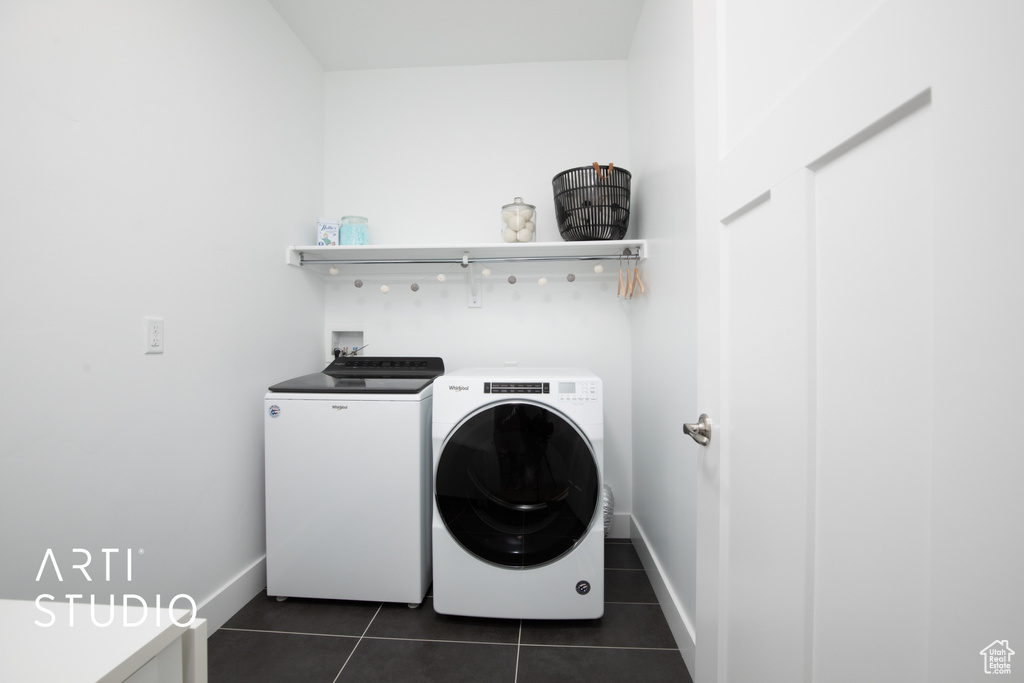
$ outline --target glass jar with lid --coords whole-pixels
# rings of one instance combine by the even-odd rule
[[[513,203],[504,205],[501,212],[502,226],[502,237],[505,242],[531,242],[536,240],[536,207],[523,202],[522,197],[516,197]]]

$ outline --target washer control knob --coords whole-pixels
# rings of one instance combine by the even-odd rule
[[[589,593],[591,589],[591,586],[589,582],[584,580],[580,580],[576,585],[576,592],[581,595],[585,595]]]

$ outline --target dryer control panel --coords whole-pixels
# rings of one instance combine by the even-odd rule
[[[550,394],[550,383],[546,382],[484,382],[484,394]]]
[[[598,381],[559,381],[557,384],[557,391],[558,401],[575,404],[579,404],[598,400]]]
[[[538,394],[545,395],[556,394],[558,402],[563,403],[579,404],[598,400],[598,381],[557,381],[555,382],[484,382],[482,391],[486,394],[504,394],[525,395]]]

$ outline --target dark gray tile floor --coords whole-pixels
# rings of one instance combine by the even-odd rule
[[[538,621],[467,618],[436,614],[430,595],[418,609],[386,603],[300,599],[279,602],[261,592],[208,640],[209,683],[275,683],[462,682],[541,683],[549,681],[598,683],[628,681],[692,683],[635,549],[628,540],[606,540],[605,615],[599,620]]]

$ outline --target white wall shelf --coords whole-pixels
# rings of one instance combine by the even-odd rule
[[[340,275],[343,269],[347,274],[357,274],[361,277],[372,271],[385,268],[390,272],[410,272],[431,265],[459,265],[463,267],[467,289],[467,305],[471,308],[482,307],[482,289],[477,271],[472,266],[504,263],[521,264],[552,262],[618,262],[621,266],[638,266],[647,257],[647,243],[643,240],[608,240],[599,241],[468,244],[464,245],[371,245],[349,246],[291,246],[287,248],[286,260],[289,265],[309,268],[321,274]],[[383,292],[389,291],[390,287],[382,287]],[[362,286],[362,280],[357,280],[357,286]]]
[[[642,262],[647,256],[647,243],[643,240],[610,240],[603,241],[505,243],[450,245],[372,245],[350,246],[288,246],[286,257],[287,263],[296,266],[347,266],[492,263],[500,262],[559,261],[618,261],[625,253],[633,262],[637,259]]]

